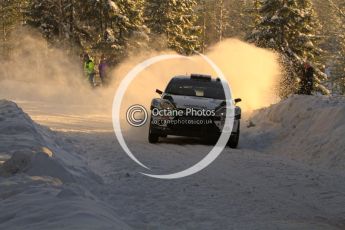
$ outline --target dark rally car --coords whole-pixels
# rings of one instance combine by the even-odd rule
[[[166,137],[169,135],[177,136],[196,137],[211,139],[218,139],[224,126],[226,114],[226,99],[222,83],[220,79],[212,79],[212,76],[194,74],[190,76],[179,76],[172,79],[164,92],[157,90],[156,92],[161,95],[161,98],[153,99],[151,105],[151,119],[148,139],[150,143],[157,143],[160,137]],[[240,107],[236,106],[233,128],[228,144],[232,148],[237,148],[239,142],[241,111]],[[242,101],[240,99],[235,99],[236,104]]]

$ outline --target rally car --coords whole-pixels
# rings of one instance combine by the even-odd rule
[[[162,97],[151,100],[151,115],[148,139],[150,143],[157,143],[160,137],[166,138],[169,135],[176,136],[197,137],[216,140],[220,136],[224,126],[226,114],[226,99],[222,82],[219,78],[215,79],[207,75],[192,74],[191,76],[179,76],[172,78],[165,91],[157,90],[155,91]],[[241,108],[236,105],[233,129],[228,144],[231,148],[237,148],[239,142],[241,113]],[[234,99],[235,104],[241,102],[241,99]]]

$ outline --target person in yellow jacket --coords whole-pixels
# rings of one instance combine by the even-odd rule
[[[87,53],[84,58],[84,69],[85,73],[88,78],[89,82],[92,85],[90,86],[94,86],[95,69],[95,64],[94,62]]]

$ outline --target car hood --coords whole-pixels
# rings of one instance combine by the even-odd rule
[[[191,108],[201,110],[203,109],[208,110],[214,110],[218,107],[220,106],[220,105],[224,100],[213,99],[209,98],[196,97],[188,96],[170,95],[173,99],[173,101],[178,109],[182,109]]]

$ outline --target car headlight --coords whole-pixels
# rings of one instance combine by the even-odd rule
[[[162,100],[160,103],[159,107],[161,108],[159,109],[167,110],[171,110],[175,109],[175,107],[170,101],[166,100]]]
[[[215,115],[219,117],[224,117],[225,119],[226,113],[226,107],[222,107],[216,111]]]
[[[222,107],[216,111],[215,115],[218,117],[224,118],[225,120],[226,114],[226,107]],[[240,107],[236,107],[235,110],[235,118],[236,120],[241,119],[241,109]]]

